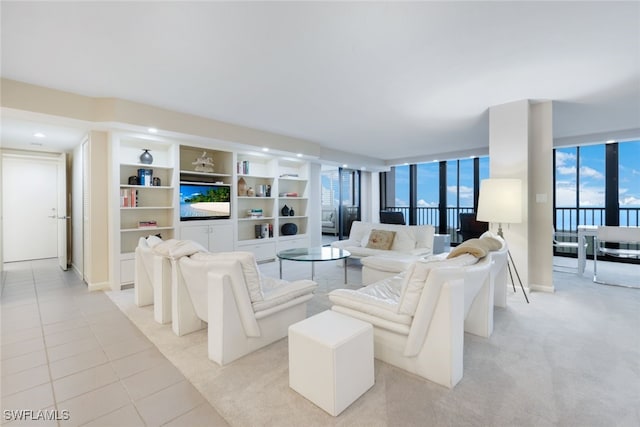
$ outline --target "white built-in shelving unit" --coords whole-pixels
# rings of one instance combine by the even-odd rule
[[[113,134],[112,141],[114,200],[117,207],[113,210],[112,223],[118,231],[112,246],[114,257],[111,273],[121,286],[134,283],[134,252],[140,238],[159,233],[163,239],[176,238],[194,240],[213,252],[234,251],[252,251],[259,262],[275,260],[277,251],[295,247],[309,247],[309,162],[300,159],[287,158],[255,152],[248,152],[227,148],[217,148],[182,144],[176,141],[137,135]],[[180,207],[180,185],[185,184],[229,186],[231,208],[229,218],[198,220],[181,220]],[[160,179],[160,186],[131,184],[129,178],[138,175],[138,169],[150,169],[153,177]],[[205,153],[213,162],[213,172],[196,171],[194,162]],[[154,159],[150,165],[140,163],[140,156],[148,148]],[[293,235],[282,235],[282,225],[293,223],[298,231]],[[252,191],[243,193],[238,183],[241,178]],[[293,215],[284,216],[282,207],[295,211]],[[145,222],[155,222],[155,227],[143,227]],[[135,193],[136,203],[131,203],[131,195]]]

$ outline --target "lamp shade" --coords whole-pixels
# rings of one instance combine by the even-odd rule
[[[496,223],[518,223],[522,222],[522,185],[520,179],[486,179],[481,181],[478,208],[476,217],[478,221],[482,221]]]

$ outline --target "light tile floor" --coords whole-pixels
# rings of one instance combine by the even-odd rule
[[[61,272],[54,259],[19,263],[7,263],[2,273],[1,314],[1,344],[0,348],[2,425],[73,426],[219,426],[228,424],[191,384],[128,319],[103,292],[88,292],[86,286],[74,272]],[[31,418],[38,416],[37,410],[58,411],[44,413],[69,420],[14,420],[4,410],[33,410]]]

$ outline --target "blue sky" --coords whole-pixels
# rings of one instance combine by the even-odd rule
[[[605,144],[580,147],[580,195],[581,207],[604,207]],[[619,143],[619,199],[621,207],[640,207],[640,141]],[[558,207],[575,207],[577,159],[575,146],[557,150],[556,165],[556,194]],[[418,206],[438,207],[438,162],[418,164]],[[473,192],[472,159],[461,159],[460,164],[460,207],[469,207],[473,206]],[[409,206],[409,165],[396,167],[396,206]],[[456,206],[457,178],[455,168],[455,161],[450,161],[448,166],[447,187],[448,206]],[[484,156],[481,160],[480,179],[489,178],[488,158]]]
[[[580,146],[580,195],[581,207],[604,207],[605,163],[605,144]],[[619,143],[619,197],[620,207],[640,207],[640,141]],[[558,207],[575,207],[577,166],[576,147],[557,149],[556,162],[556,198]],[[439,195],[439,162],[418,164],[418,206],[427,207],[437,207]],[[473,159],[460,159],[460,207],[473,207]],[[409,206],[409,165],[396,167],[396,197],[395,206]],[[457,175],[454,161],[448,161],[447,174],[447,198],[449,206],[456,206]],[[481,157],[480,162],[480,180],[489,178],[488,157]],[[323,176],[322,184],[327,189],[330,181]]]
[[[604,207],[605,171],[605,144],[580,147],[580,166],[579,170],[580,186],[580,207]],[[619,143],[619,199],[620,207],[640,207],[640,141]],[[556,160],[556,197],[558,207],[575,207],[576,195],[577,159],[575,147],[557,149]]]

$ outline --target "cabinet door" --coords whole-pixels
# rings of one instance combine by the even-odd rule
[[[205,225],[195,225],[191,226],[181,226],[181,240],[191,240],[196,242],[200,244],[206,248],[209,248],[209,226]]]
[[[233,237],[233,228],[231,224],[226,224],[222,225],[214,225],[210,226],[211,232],[209,235],[209,250],[212,252],[228,252],[234,250]]]

